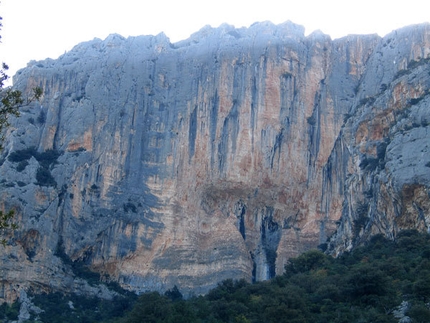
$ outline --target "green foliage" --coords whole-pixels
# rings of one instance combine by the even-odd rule
[[[292,274],[303,273],[318,269],[319,268],[323,268],[330,260],[330,258],[322,252],[318,250],[311,250],[295,258],[289,259],[285,269],[287,274]]]
[[[56,150],[49,149],[44,152],[36,154],[35,157],[41,165],[42,167],[46,168],[50,168],[53,164],[57,163],[57,160],[58,158],[61,154],[62,153]]]
[[[35,147],[30,147],[22,150],[18,150],[11,153],[10,154],[8,157],[8,159],[9,161],[14,163],[19,162],[26,161],[32,157],[37,155],[37,152]]]
[[[372,171],[376,169],[378,167],[379,163],[379,160],[380,159],[369,156],[364,156],[359,165],[359,167],[363,170],[367,170]]]
[[[13,321],[18,319],[19,309],[20,304],[16,302],[16,303],[9,305],[7,303],[3,303],[0,307],[0,319],[2,319],[1,323],[2,322],[6,322]]]
[[[64,264],[68,265],[75,275],[80,278],[86,280],[89,285],[97,285],[101,283],[101,278],[99,273],[91,271],[82,261],[74,261],[65,253],[63,243],[61,239],[54,254],[62,260]],[[118,285],[111,289],[117,290]],[[114,285],[116,284],[111,284]]]
[[[395,80],[405,75],[407,75],[411,73],[411,70],[407,69],[400,69],[402,70],[398,70],[398,71],[394,77],[393,81],[394,80]]]
[[[156,292],[152,292],[143,294],[138,300],[134,306],[126,322],[133,323],[147,322],[148,323],[162,322],[166,322],[172,310],[172,305],[169,301],[167,297],[163,296]]]
[[[405,314],[411,318],[411,322],[430,322],[430,235],[411,230],[400,232],[394,241],[388,240],[381,235],[374,236],[367,245],[358,248],[337,258],[333,258],[317,250],[312,250],[290,260],[286,266],[284,275],[276,277],[269,281],[250,284],[244,280],[236,281],[229,279],[222,282],[205,296],[197,296],[184,300],[179,289],[175,286],[162,295],[157,292],[150,292],[140,295],[138,299],[132,294],[120,296],[112,301],[107,301],[82,296],[53,294],[36,295],[33,299],[34,304],[46,311],[39,315],[42,322],[94,322],[127,323],[143,322],[164,323],[219,323],[223,322],[240,323],[281,323],[285,322],[310,323],[342,322],[347,323],[370,322],[393,323],[398,322],[393,313],[405,300],[408,304]],[[69,259],[69,265],[73,266],[73,262]]]
[[[5,129],[9,126],[8,118],[10,115],[15,116],[19,116],[19,107],[24,104],[24,100],[21,92],[10,87],[5,88],[5,82],[10,78],[7,74],[9,67],[4,61],[0,70],[0,134],[3,134]],[[35,100],[40,100],[43,94],[43,89],[39,87],[35,87],[32,92],[32,96],[27,99],[27,104]],[[0,31],[2,26],[2,22],[1,24],[2,17],[0,17]],[[1,141],[3,141],[4,137],[1,137]],[[2,148],[0,145],[0,151]]]
[[[0,211],[0,230],[3,231],[7,229],[11,229],[14,230],[18,228],[17,224],[12,221],[15,214],[15,212],[14,210],[10,210],[7,212]],[[0,241],[0,243],[4,246],[5,246],[7,241],[3,238]]]
[[[5,213],[1,211],[0,212],[0,229],[3,229],[14,228],[15,224],[11,223],[11,221],[15,213],[15,211],[13,210],[8,211],[10,212]]]
[[[59,151],[50,149],[40,153],[37,151],[35,147],[31,147],[24,149],[15,151],[10,153],[8,157],[9,161],[14,163],[26,161],[33,157],[38,161],[41,166],[45,168],[49,168],[56,163],[58,158],[62,154]]]
[[[414,69],[420,66],[425,65],[430,63],[430,58],[429,56],[426,58],[418,58],[417,60],[413,60],[409,61],[408,65],[407,66],[408,69]]]
[[[37,122],[40,124],[44,124],[46,121],[46,114],[42,109],[39,113],[39,114],[37,118]]]
[[[389,241],[381,235],[374,236],[368,244],[342,256],[335,259],[317,250],[312,250],[288,261],[284,275],[276,277],[271,281],[252,284],[242,281],[225,280],[206,295],[178,301],[185,310],[179,315],[177,306],[178,302],[157,293],[143,294],[134,308],[118,322],[124,323],[137,322],[274,322],[314,322],[318,323],[333,322],[398,322],[392,313],[405,299],[411,306],[406,314],[412,318],[412,322],[429,322],[430,310],[428,303],[430,299],[430,236],[413,231],[405,231],[398,235],[395,241]]]
[[[173,288],[165,292],[165,296],[169,298],[170,300],[175,301],[184,299],[182,294],[179,290],[177,286],[175,285]]]
[[[33,157],[39,162],[40,166],[37,171],[36,175],[37,185],[44,186],[51,186],[56,187],[57,184],[50,171],[51,167],[56,163],[58,158],[61,154],[61,152],[54,150],[48,150],[44,152],[38,153],[35,147],[31,147],[21,150],[15,151],[9,154],[8,158],[9,162],[18,163],[17,168],[16,166],[17,171],[23,171],[28,164],[28,160]]]
[[[36,180],[37,180],[36,184],[42,186],[51,186],[56,187],[57,184],[50,171],[50,170],[44,167],[39,167],[36,174]]]
[[[23,105],[24,101],[21,92],[10,87],[5,88],[5,83],[9,78],[7,72],[9,68],[7,64],[3,62],[0,71],[0,151],[3,149],[2,144],[4,140],[4,134],[5,130],[9,125],[8,116],[19,116],[19,107]],[[7,225],[13,229],[15,224],[11,223],[11,219],[14,214],[13,210],[6,213],[1,212],[0,220],[3,230],[3,226]],[[32,97],[27,99],[27,104],[35,100],[40,100],[43,94],[42,88],[38,87],[33,89]],[[16,170],[21,171],[27,166],[24,164],[20,164]],[[0,241],[4,246],[6,242],[4,238]],[[2,17],[0,17],[0,30],[3,25],[1,24]]]
[[[375,97],[371,96],[373,97],[366,97],[361,99],[359,103],[361,105],[372,105],[375,101],[376,100]]]
[[[130,202],[126,202],[128,203],[124,203],[123,206],[124,212],[128,212],[130,211],[134,213],[137,213],[137,209],[136,205]]]
[[[5,130],[9,125],[9,121],[8,120],[9,116],[19,116],[19,107],[24,104],[28,104],[35,100],[39,100],[43,94],[43,90],[39,87],[33,88],[33,95],[25,101],[22,96],[22,92],[14,89],[10,87],[4,89],[4,84],[9,78],[6,73],[9,68],[7,64],[2,63],[2,67],[0,70],[0,133],[3,134]],[[2,142],[4,138],[3,136],[0,138]],[[0,149],[2,149],[1,145]]]
[[[19,162],[17,166],[16,165],[16,170],[19,172],[23,172],[21,171],[25,170],[26,166],[28,166],[28,164],[29,164],[27,160],[26,160]]]
[[[41,322],[48,323],[76,323],[99,322],[107,322],[122,315],[125,311],[129,310],[135,301],[136,297],[131,294],[115,296],[113,300],[105,300],[95,297],[88,297],[81,295],[72,294],[68,295],[64,295],[59,293],[53,293],[49,294],[45,294],[33,295],[32,301],[35,305],[45,310],[39,316]]]
[[[405,231],[398,235],[395,241],[390,241],[379,235],[372,238],[368,245],[335,259],[317,250],[312,250],[288,261],[284,275],[275,277],[272,281],[250,284],[245,281],[225,280],[205,296],[193,297],[187,300],[182,300],[182,294],[176,286],[162,295],[156,292],[142,294],[131,309],[131,302],[123,300],[128,306],[117,306],[113,314],[109,305],[93,305],[98,301],[80,298],[72,301],[74,307],[72,311],[62,303],[58,303],[58,294],[49,310],[39,302],[35,304],[46,310],[41,318],[43,322],[116,322],[120,323],[143,322],[277,322],[397,322],[392,313],[405,299],[411,304],[407,313],[414,322],[428,322],[430,311],[428,304],[430,293],[430,261],[429,234],[420,234],[415,231]]]
[[[43,93],[43,89],[39,87],[36,87],[32,89],[33,95],[33,97],[29,100],[40,100],[41,96],[42,98]]]
[[[412,318],[412,322],[421,323],[426,323],[430,322],[430,309],[428,305],[424,304],[420,303],[422,304],[414,304],[411,308],[407,313],[410,318]]]

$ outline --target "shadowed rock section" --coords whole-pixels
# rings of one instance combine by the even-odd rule
[[[427,153],[430,121],[428,112],[430,39],[428,25],[408,27],[381,38],[375,35],[351,36],[336,40],[317,32],[305,37],[303,28],[289,22],[276,26],[265,21],[240,30],[226,24],[217,28],[205,27],[185,41],[172,44],[165,35],[130,37],[126,39],[117,35],[80,44],[58,59],[32,62],[15,76],[15,85],[26,93],[36,86],[44,87],[43,101],[22,108],[20,119],[13,120],[0,168],[2,200],[5,208],[16,208],[20,223],[19,231],[9,233],[7,247],[0,251],[3,261],[1,298],[14,298],[20,288],[94,293],[94,287],[78,284],[70,263],[79,263],[100,274],[101,281],[118,281],[123,287],[139,292],[150,290],[163,291],[177,285],[184,295],[204,293],[224,279],[266,280],[282,272],[288,258],[319,245],[327,245],[332,253],[344,252],[379,231],[393,238],[399,229],[413,227],[428,229],[430,159]]]

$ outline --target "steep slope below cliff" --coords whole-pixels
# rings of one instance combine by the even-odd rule
[[[399,30],[382,39],[375,35],[347,37],[332,41],[328,36],[317,32],[305,37],[303,28],[288,22],[277,26],[262,22],[240,30],[226,24],[217,28],[205,27],[185,41],[174,44],[164,35],[123,38],[117,35],[80,44],[56,60],[33,62],[16,76],[15,84],[27,94],[35,85],[45,90],[42,102],[23,108],[8,136],[0,170],[2,181],[1,194],[4,207],[17,209],[20,229],[9,233],[7,247],[0,251],[4,265],[1,274],[3,298],[13,298],[20,288],[50,290],[80,290],[70,263],[80,263],[101,274],[102,280],[119,282],[123,287],[139,292],[147,290],[165,290],[176,284],[183,293],[204,293],[225,278],[263,280],[282,272],[288,258],[323,243],[331,236],[330,249],[337,253],[349,248],[377,230],[390,235],[397,214],[403,214],[404,224],[396,227],[423,226],[413,219],[428,217],[428,155],[421,151],[428,142],[429,25],[422,25]],[[424,146],[417,151],[412,139],[422,141]],[[400,167],[399,155],[405,156]],[[418,173],[416,180],[408,175]]]

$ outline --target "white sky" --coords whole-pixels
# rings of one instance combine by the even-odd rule
[[[124,36],[153,35],[163,32],[174,42],[185,39],[205,25],[216,27],[225,22],[236,27],[249,26],[254,22],[269,20],[276,24],[290,20],[305,27],[307,34],[318,29],[335,39],[350,34],[361,34],[376,33],[383,36],[395,29],[412,24],[430,21],[430,0],[295,0],[135,0],[0,0],[0,15],[3,19],[3,28],[0,32],[2,39],[0,46],[0,62],[6,62],[10,67],[9,75],[11,76],[31,60],[39,60],[47,58],[56,58],[81,42],[91,40],[96,37],[103,39],[113,32]]]

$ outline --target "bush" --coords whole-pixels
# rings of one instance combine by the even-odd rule
[[[27,161],[33,156],[43,167],[48,168],[52,165],[56,163],[58,158],[61,154],[61,152],[54,150],[47,150],[44,152],[38,153],[35,147],[30,147],[25,149],[16,151],[11,153],[8,157],[8,161],[15,163],[20,162],[18,163],[23,163]]]
[[[42,186],[51,186],[56,187],[57,184],[51,173],[47,168],[43,167],[39,167],[36,174],[36,180],[37,180],[36,184]]]
[[[413,321],[411,322],[426,323],[430,322],[430,309],[428,305],[422,304],[414,304],[411,308],[407,313],[407,314]]]
[[[4,322],[9,322],[9,320],[12,320],[13,321],[18,319],[19,310],[20,304],[17,302],[16,302],[10,305],[3,303],[0,307],[0,318],[4,319]]]
[[[311,250],[289,261],[284,275],[268,281],[251,284],[243,280],[237,281],[229,279],[222,282],[205,296],[193,297],[187,300],[181,299],[181,293],[176,286],[164,295],[155,292],[143,293],[130,311],[132,302],[127,298],[122,298],[110,303],[95,299],[79,296],[77,300],[71,296],[58,296],[49,299],[48,307],[42,306],[35,297],[34,303],[46,311],[41,316],[42,322],[119,322],[123,323],[146,322],[180,323],[209,322],[317,322],[378,322],[391,323],[398,322],[392,313],[404,300],[410,304],[410,308],[406,314],[412,318],[413,322],[430,322],[430,309],[428,305],[430,294],[430,235],[411,230],[398,233],[395,241],[387,240],[383,235],[376,235],[367,244],[337,258],[333,258],[317,250]],[[68,300],[72,301],[75,308],[73,312],[67,305]]]
[[[18,172],[22,172],[26,167],[29,164],[27,160],[22,160],[24,161],[20,161],[16,167],[16,169]]]
[[[136,297],[131,294],[116,296],[112,301],[104,300],[99,298],[73,294],[67,295],[63,295],[59,293],[52,293],[50,294],[43,294],[33,295],[33,304],[45,310],[39,316],[41,321],[45,323],[66,323],[106,322],[111,322],[112,319],[121,315],[132,307],[135,301]]]
[[[33,156],[39,163],[41,165],[37,171],[36,175],[37,185],[44,186],[51,186],[56,187],[57,184],[50,171],[51,166],[56,163],[58,158],[61,154],[61,152],[54,150],[48,150],[44,152],[38,153],[35,147],[31,147],[13,152],[8,156],[8,160],[14,163],[19,163],[15,169],[20,172],[24,170],[28,164],[28,160]]]
[[[289,259],[289,260],[285,268],[286,273],[303,273],[318,269],[322,267],[327,263],[328,259],[326,255],[322,252],[318,250],[312,250],[303,254],[296,258]]]
[[[32,157],[37,155],[37,152],[35,147],[29,147],[29,148],[13,152],[8,156],[8,160],[15,163],[25,161],[31,158]]]
[[[369,157],[365,156],[362,161],[361,161],[359,166],[362,170],[366,170],[371,171],[375,170],[379,164],[379,160],[378,159],[373,157]]]
[[[46,122],[46,113],[42,110],[41,110],[37,119],[38,123],[43,124]]]
[[[38,161],[43,167],[48,168],[52,165],[56,163],[58,158],[61,154],[59,151],[53,150],[47,150],[47,151],[40,153],[38,153],[35,157]]]
[[[25,182],[19,181],[17,183],[19,187],[23,187],[27,185]]]

